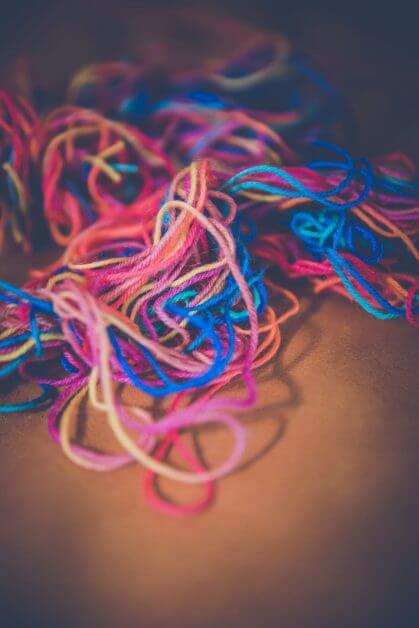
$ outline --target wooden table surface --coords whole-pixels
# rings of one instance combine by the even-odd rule
[[[111,474],[95,474],[73,467],[48,437],[44,412],[0,417],[0,625],[40,627],[195,628],[225,627],[347,628],[419,625],[418,570],[419,551],[418,534],[419,495],[418,333],[402,322],[378,322],[351,304],[333,296],[313,302],[305,297],[303,314],[284,328],[284,345],[276,361],[258,375],[260,397],[257,409],[246,418],[251,438],[245,467],[220,483],[215,504],[206,514],[192,519],[169,519],[150,510],[141,493],[142,471],[135,467]],[[305,48],[352,99],[359,120],[363,147],[370,152],[399,146],[417,154],[418,115],[395,100],[394,89],[410,86],[416,68],[385,48],[362,49],[363,35],[344,24],[318,20],[309,29],[303,18],[292,26]],[[117,41],[102,40],[87,18],[77,23],[76,3],[53,11],[17,34],[14,47],[25,46],[33,53],[39,70],[58,85],[62,79],[61,73],[122,43],[132,46],[151,34],[144,17],[130,4],[123,17],[106,3],[92,3],[101,12],[101,25],[106,33],[117,32]],[[26,261],[14,250],[1,258],[0,277],[22,283],[29,265],[47,260],[48,251]],[[221,433],[204,434],[201,443],[209,460],[216,460],[226,444]],[[390,80],[377,69],[392,60]],[[24,393],[17,387],[10,395],[20,399]],[[413,88],[411,102],[417,102],[417,89]]]

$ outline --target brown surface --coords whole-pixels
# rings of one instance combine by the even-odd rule
[[[285,345],[276,363],[260,374],[260,408],[248,417],[250,435],[249,458],[274,441],[274,445],[254,463],[220,483],[215,506],[203,516],[189,520],[173,520],[151,512],[141,496],[141,472],[133,468],[109,475],[94,474],[73,467],[48,438],[44,413],[9,416],[0,419],[0,533],[1,555],[0,582],[0,625],[58,627],[157,627],[208,628],[212,626],[269,627],[418,626],[417,587],[419,494],[416,481],[419,473],[419,445],[417,332],[401,322],[379,322],[340,299],[332,298],[307,307],[298,320],[285,327]],[[20,257],[14,254],[2,260],[0,276],[22,281],[26,272]],[[212,460],[225,444],[221,433],[203,436],[204,451]],[[367,112],[360,125],[379,129],[361,95],[354,105]],[[327,42],[314,54],[327,59]],[[342,24],[340,42],[352,40]],[[346,62],[342,45],[340,63]],[[306,48],[314,36],[305,37]]]

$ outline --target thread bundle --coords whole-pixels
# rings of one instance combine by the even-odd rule
[[[274,358],[281,344],[280,326],[300,309],[297,297],[282,285],[282,279],[307,278],[315,293],[330,291],[349,297],[378,319],[405,317],[413,326],[418,324],[419,303],[417,274],[419,214],[414,168],[408,157],[397,153],[371,163],[351,156],[325,139],[332,133],[339,109],[337,94],[319,74],[293,55],[285,39],[265,41],[214,69],[166,77],[144,66],[124,62],[87,67],[74,76],[67,91],[68,103],[41,119],[20,98],[1,95],[2,233],[8,232],[28,250],[36,217],[40,207],[52,238],[64,248],[55,264],[35,271],[22,290],[0,281],[0,378],[16,375],[40,389],[38,396],[19,404],[2,405],[0,412],[9,413],[47,407],[50,433],[68,458],[83,468],[104,472],[136,462],[145,467],[144,494],[154,507],[171,514],[195,514],[208,506],[214,495],[214,481],[236,469],[246,447],[246,432],[239,413],[255,404],[256,392],[253,371]],[[233,443],[228,458],[210,470],[186,444],[184,434],[198,426],[220,424],[231,432]],[[81,406],[87,398],[87,410],[96,409],[115,442],[115,451],[99,453],[72,438]],[[155,483],[158,476],[203,487],[203,496],[193,503],[177,504],[162,498]],[[167,413],[159,419],[146,407],[147,397],[167,399]],[[216,394],[239,378],[247,390],[241,397]],[[170,464],[168,453],[174,447],[187,469]],[[141,402],[127,402],[125,388],[137,389]],[[281,271],[272,280],[265,275],[272,265]]]

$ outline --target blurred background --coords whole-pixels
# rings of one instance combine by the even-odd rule
[[[64,84],[69,72],[84,63],[135,53],[154,54],[157,39],[164,39],[169,59],[177,65],[193,50],[195,60],[210,53],[221,55],[250,33],[244,27],[241,33],[229,25],[228,18],[238,18],[253,29],[279,30],[289,36],[294,46],[325,72],[351,105],[358,123],[360,150],[377,153],[398,148],[417,156],[419,93],[418,68],[419,60],[418,3],[407,0],[389,3],[372,0],[354,0],[347,2],[323,0],[214,0],[210,2],[166,0],[124,0],[117,2],[110,0],[19,0],[2,4],[0,31],[0,49],[4,65],[17,55],[30,55],[34,59],[37,83],[48,81],[49,86]],[[197,21],[202,24],[201,33],[195,26]]]
[[[401,322],[380,323],[338,298],[310,305],[296,324],[285,327],[284,344],[276,365],[258,381],[263,403],[248,419],[253,449],[263,451],[268,440],[277,443],[256,463],[222,482],[215,506],[202,517],[187,521],[164,518],[150,510],[141,496],[139,473],[132,469],[104,476],[74,469],[48,440],[43,413],[28,413],[15,420],[0,421],[0,627],[157,628],[211,628],[217,626],[248,628],[417,628],[419,624],[418,443],[417,332]],[[157,57],[166,68],[199,64],[202,59],[222,57],[261,30],[285,32],[295,47],[329,78],[348,102],[356,123],[348,140],[357,152],[370,156],[403,149],[419,163],[419,42],[417,3],[401,0],[397,2],[309,0],[223,0],[210,2],[79,0],[17,0],[0,5],[0,69],[4,80],[22,60],[29,65],[34,84],[58,98],[72,72],[84,64],[129,55],[147,59]],[[21,282],[33,261],[15,253],[0,260],[1,277]],[[219,440],[208,443],[212,453],[219,452]]]

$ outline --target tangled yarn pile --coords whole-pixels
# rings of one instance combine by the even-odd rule
[[[419,222],[418,190],[413,163],[401,153],[374,160],[356,159],[330,142],[339,119],[339,98],[325,79],[293,54],[285,38],[264,41],[218,67],[166,77],[138,63],[119,62],[86,67],[71,79],[63,106],[41,117],[19,95],[0,93],[0,244],[7,234],[28,252],[40,223],[62,250],[56,262],[32,273],[22,289],[0,281],[0,376],[8,381],[16,375],[40,390],[24,402],[1,405],[1,414],[40,409],[47,411],[50,434],[71,461],[89,470],[108,471],[137,462],[145,468],[144,491],[153,507],[171,514],[193,514],[205,509],[213,499],[215,481],[236,469],[246,449],[246,432],[239,413],[256,403],[254,370],[275,358],[281,343],[281,325],[299,310],[299,301],[283,282],[305,277],[315,293],[334,292],[353,300],[378,319],[403,318],[418,326],[419,302],[417,271]],[[183,438],[188,431],[208,424],[222,425],[232,433],[232,448],[227,458],[209,470]],[[96,410],[116,445],[109,453],[82,444],[74,436],[82,405]],[[193,503],[175,503],[161,496],[156,481],[160,477],[203,486],[202,496]],[[163,416],[157,417],[146,402],[150,398],[162,398],[166,405]],[[245,386],[241,397],[224,390],[235,379]],[[182,469],[169,461],[172,448],[184,462]],[[128,401],[125,389],[137,389],[137,401]]]

